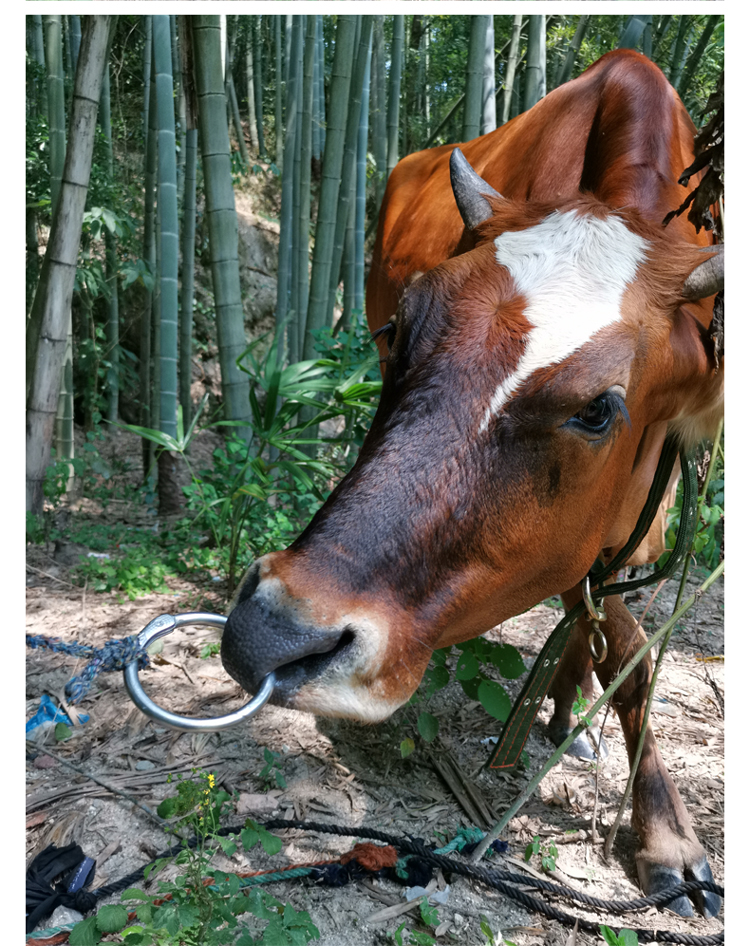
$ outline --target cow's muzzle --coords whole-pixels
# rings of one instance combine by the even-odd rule
[[[276,685],[271,703],[289,704],[301,687],[319,677],[352,647],[356,636],[353,628],[344,622],[321,626],[319,622],[311,621],[307,604],[294,598],[279,578],[260,579],[260,562],[256,562],[246,579],[235,606],[229,615],[222,638],[221,656],[225,669],[246,691],[254,694],[265,676],[273,670],[276,674]]]

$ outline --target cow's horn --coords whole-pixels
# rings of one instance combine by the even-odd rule
[[[462,218],[467,228],[473,229],[480,223],[490,218],[492,213],[487,197],[502,197],[494,189],[475,172],[459,148],[454,148],[450,160],[450,171],[451,183],[455,199]]]
[[[724,288],[724,244],[719,244],[715,246],[705,248],[706,252],[713,252],[712,256],[704,262],[700,263],[688,276],[683,285],[683,297],[690,301],[701,299],[714,294]]]

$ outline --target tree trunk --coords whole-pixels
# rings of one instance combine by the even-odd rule
[[[41,68],[45,70],[44,33],[43,21],[41,15],[33,15],[32,19],[33,23],[32,33],[33,37],[34,58]],[[39,90],[39,94],[37,103],[40,114],[46,117],[49,115],[49,110],[47,98],[46,82]]]
[[[192,47],[190,41],[190,29],[186,17],[182,16],[180,20],[181,50],[181,71],[183,78],[183,86],[185,110],[185,179],[182,228],[182,274],[180,304],[179,387],[184,429],[188,429],[192,418],[191,382],[192,378],[192,337],[193,321],[196,217],[196,182],[198,141],[197,120],[197,104],[194,86],[190,78],[194,75]]]
[[[148,263],[151,276],[155,282],[157,275],[156,260],[155,209],[157,146],[157,124],[155,82],[153,67],[153,16],[145,16],[147,55],[144,51],[144,105],[146,112],[146,126],[144,182],[144,225],[143,258]],[[155,289],[153,285],[146,290],[141,320],[140,347],[140,425],[148,428],[154,426],[155,418],[152,384],[152,354],[153,315],[155,307]],[[143,477],[146,482],[154,466],[155,450],[153,442],[143,437],[142,443]]]
[[[387,176],[386,91],[385,55],[384,36],[384,16],[377,15],[373,25],[374,36],[373,45],[373,63],[374,103],[372,129],[372,148],[375,160],[376,174],[376,190],[374,219],[377,219],[385,188]]]
[[[316,44],[316,17],[308,13],[307,17],[303,59],[303,73],[301,93],[301,119],[299,149],[300,160],[299,199],[299,211],[297,217],[297,230],[295,243],[297,255],[296,273],[297,283],[296,297],[298,310],[298,350],[302,348],[307,315],[309,287],[310,196],[311,190],[312,124],[314,85],[313,79]]]
[[[315,239],[309,299],[307,330],[304,342],[303,359],[315,357],[312,330],[330,324],[329,297],[329,288],[336,223],[336,215],[342,169],[347,109],[349,97],[356,21],[354,15],[340,15],[337,22],[335,49],[331,80],[330,110],[323,163],[318,214],[315,231]]]
[[[236,91],[233,76],[233,66],[235,41],[238,27],[235,25],[234,36],[228,31],[228,44],[226,54],[226,60],[227,66],[225,80],[225,88],[230,106],[241,158],[245,166],[249,168],[249,158],[244,137]]]
[[[256,101],[256,114],[259,154],[263,158],[266,154],[263,124],[263,70],[261,37],[262,15],[254,17],[255,21],[253,35],[254,49],[253,56],[254,74],[256,78],[254,86]]]
[[[39,254],[37,224],[37,207],[27,206],[26,211],[26,311],[28,316],[32,308],[33,298],[39,276]]]
[[[555,79],[555,87],[556,87],[570,80],[577,55],[591,19],[589,15],[582,15],[579,20],[577,28],[572,41],[568,48],[565,59]]]
[[[300,93],[300,84],[297,67],[299,51],[302,47],[302,15],[295,15],[292,19],[290,44],[287,55],[286,86],[286,122],[283,165],[278,273],[277,283],[276,332],[279,333],[288,316],[291,297],[293,209],[294,174],[293,169],[298,123],[298,97]],[[300,361],[299,337],[296,323],[291,322],[287,330],[290,363]]]
[[[716,26],[721,21],[721,16],[714,15],[708,17],[705,27],[685,66],[681,71],[678,82],[676,86],[676,90],[680,96],[684,98],[701,59]]]
[[[678,30],[674,45],[669,74],[669,81],[675,87],[681,70],[688,38],[688,34],[690,26],[690,18],[687,16],[680,16]]]
[[[255,85],[253,54],[253,49],[252,30],[250,29],[247,39],[245,62],[246,68],[248,122],[251,147],[254,153],[257,154],[259,147],[258,139],[257,122],[255,110],[256,106],[255,101]]]
[[[62,23],[60,15],[44,15],[47,74],[47,96],[49,111],[49,132],[51,211],[53,215],[58,201],[66,152],[64,82],[62,64]]]
[[[523,108],[527,111],[546,94],[546,15],[535,15],[529,17],[529,37]]]
[[[483,63],[481,123],[480,130],[482,135],[495,129],[497,125],[495,89],[495,39],[494,16],[490,14],[485,17],[487,22]]]
[[[660,51],[662,42],[666,34],[671,21],[672,17],[668,15],[664,15],[659,18],[659,22],[656,28],[652,46],[652,57],[655,62]]]
[[[350,211],[355,192],[354,188],[356,177],[357,144],[363,85],[367,61],[370,55],[370,41],[372,30],[372,16],[364,16],[362,23],[356,57],[353,63],[353,67],[348,106],[343,160],[341,174],[341,186],[338,203],[334,241],[330,275],[328,312],[329,318],[333,310],[341,270],[346,232],[350,219]]]
[[[386,182],[397,162],[399,157],[399,143],[398,139],[399,121],[400,93],[404,38],[404,15],[395,15],[393,19],[393,33],[389,82],[389,91],[387,117],[387,157]]]
[[[281,30],[282,16],[273,17],[274,31],[275,61],[275,163],[278,170],[282,172],[283,152],[283,119],[282,52]]]
[[[319,126],[320,140],[319,145],[318,160],[322,160],[322,155],[325,147],[326,127],[325,94],[325,51],[323,31],[323,16],[317,16],[318,31],[317,36],[317,49],[319,66],[317,84],[316,107],[316,115]]]
[[[217,324],[225,419],[249,422],[251,414],[249,404],[249,382],[237,365],[237,360],[246,350],[246,342],[239,274],[237,218],[235,208],[223,80],[221,72],[221,36],[218,16],[196,15],[191,18],[196,73],[195,82],[199,106],[200,143],[206,196],[206,216],[209,228],[211,261]],[[237,428],[239,435],[248,439],[250,432],[247,427]]]
[[[627,19],[618,43],[618,48],[628,48],[637,49],[641,43],[644,32],[651,18],[649,15],[632,15]]]
[[[473,15],[471,19],[471,27],[466,74],[464,108],[461,140],[466,141],[476,138],[480,134],[482,105],[483,79],[483,70],[487,31],[487,17],[483,15]]]
[[[522,14],[515,14],[513,24],[510,49],[507,62],[503,94],[501,124],[505,124],[510,119],[513,92],[519,60],[520,35],[522,20]]]
[[[81,39],[81,24],[79,15],[70,15],[69,19],[70,23],[70,40],[71,48],[72,74],[75,75],[80,47]]]
[[[158,137],[158,202],[160,235],[159,322],[160,352],[159,366],[160,388],[160,430],[172,437],[176,436],[178,309],[178,281],[179,235],[177,208],[175,131],[170,25],[169,16],[155,16],[153,21],[154,67],[156,88]]]
[[[367,152],[372,52],[372,36],[371,36],[366,64],[361,103],[357,150],[356,198],[355,231],[355,273],[354,308],[363,312],[365,287],[364,268],[364,246],[367,174]]]
[[[116,235],[107,229],[105,233],[105,256],[107,285],[108,289],[106,335],[107,341],[107,359],[109,363],[106,380],[107,420],[111,423],[117,422],[119,405],[119,315],[118,278]],[[115,179],[111,125],[109,62],[104,71],[99,117],[100,125],[107,148],[106,155],[108,174],[113,184]]]
[[[34,307],[39,309],[41,329],[37,355],[33,365],[27,409],[26,455],[27,459],[26,507],[29,512],[40,513],[42,509],[44,475],[48,464],[62,371],[83,215],[88,186],[95,135],[96,116],[108,43],[110,16],[90,15],[85,19],[71,111],[71,128],[75,129],[67,152],[59,202],[53,220]]]

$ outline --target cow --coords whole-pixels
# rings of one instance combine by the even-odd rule
[[[581,600],[581,581],[597,559],[608,562],[627,541],[646,499],[665,437],[672,433],[687,447],[715,431],[722,412],[723,371],[709,336],[718,257],[710,239],[679,216],[663,227],[662,221],[685,197],[677,179],[693,160],[694,127],[677,94],[657,66],[633,50],[610,51],[583,73],[504,126],[455,148],[451,144],[409,155],[396,166],[387,182],[367,288],[367,317],[385,359],[381,400],[357,461],[299,537],[287,549],[262,556],[250,567],[236,595],[222,641],[223,666],[250,693],[271,670],[277,675],[273,702],[308,712],[375,723],[388,717],[414,694],[434,650],[472,638],[557,593],[569,611]],[[711,869],[649,728],[633,788],[633,825],[641,838],[636,867],[643,890],[654,894],[686,878],[711,879]],[[549,694],[555,705],[549,732],[559,745],[577,721],[570,713],[577,686],[592,696],[592,659],[586,642],[591,626],[582,618]],[[646,638],[618,596],[606,598],[608,655],[595,669],[604,688]],[[631,759],[638,739],[652,667],[645,659],[613,699]],[[663,534],[653,527],[632,561],[654,561],[663,550]],[[694,897],[706,917],[718,913],[720,898],[709,892]],[[691,902],[683,895],[669,905],[681,915],[692,915]]]

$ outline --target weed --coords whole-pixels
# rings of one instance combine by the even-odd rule
[[[454,655],[453,646],[433,651],[431,662],[425,673],[422,683],[407,705],[412,706],[427,703],[434,694],[449,684],[453,675],[469,697],[480,702],[487,713],[494,718],[504,722],[511,710],[511,701],[504,687],[489,676],[489,672],[498,672],[504,679],[515,679],[527,670],[518,649],[508,644],[496,644],[481,637],[454,645],[459,654]],[[424,709],[416,719],[416,731],[426,743],[432,742],[439,732],[439,720]],[[414,737],[408,737],[401,740],[399,748],[403,759],[414,751],[416,744]]]
[[[553,842],[546,843],[541,841],[538,835],[535,835],[531,842],[527,846],[524,854],[524,858],[528,863],[534,855],[540,855],[542,868],[548,871],[554,871],[556,867],[556,859],[558,855],[558,851]]]
[[[437,942],[430,933],[417,930],[409,930],[409,940],[404,939],[406,922],[402,922],[392,935],[397,946],[433,946]],[[436,928],[439,922],[438,911],[436,907],[430,907],[427,896],[422,896],[420,903],[420,913],[423,924],[427,927]]]
[[[615,934],[613,930],[607,926],[601,925],[600,929],[603,940],[608,946],[638,946],[638,939],[637,935],[634,931],[627,929],[622,929],[619,934]]]
[[[489,946],[496,946],[500,942],[495,936],[492,931],[489,921],[486,916],[481,915],[480,929],[484,936]],[[512,942],[503,938],[502,943],[506,946],[516,946]]]
[[[264,784],[266,790],[274,786],[282,789],[286,789],[286,782],[281,770],[280,758],[279,754],[273,752],[266,747],[264,750],[264,757],[267,763],[260,772],[258,777],[263,780]]]
[[[590,705],[590,701],[582,695],[581,687],[576,685],[577,696],[572,705],[571,710],[573,714],[577,717],[579,724],[583,725],[587,727],[592,725],[591,719],[585,714],[586,708]]]
[[[279,852],[282,841],[249,819],[238,836],[220,836],[219,831],[221,817],[231,796],[216,786],[215,775],[193,771],[194,778],[184,779],[178,775],[177,793],[163,801],[157,810],[161,817],[177,820],[169,830],[175,833],[184,832],[182,849],[173,862],[185,868],[173,881],[158,881],[159,906],[153,903],[154,896],[138,888],[130,888],[121,893],[122,905],[102,906],[96,915],[76,924],[70,935],[71,946],[97,946],[104,934],[120,936],[116,941],[133,946],[248,946],[296,946],[321,937],[308,913],[296,911],[291,905],[282,903],[263,891],[253,888],[244,894],[239,876],[220,871],[210,866],[214,852],[219,848],[230,858],[240,846],[247,852],[260,844],[269,856]],[[157,874],[173,859],[164,858],[145,869],[144,879]],[[250,913],[249,926],[240,927],[236,917]],[[188,833],[194,833],[198,843],[192,848],[185,839]],[[138,923],[129,927],[129,911],[135,911]],[[210,887],[203,883],[206,876],[214,877]]]

